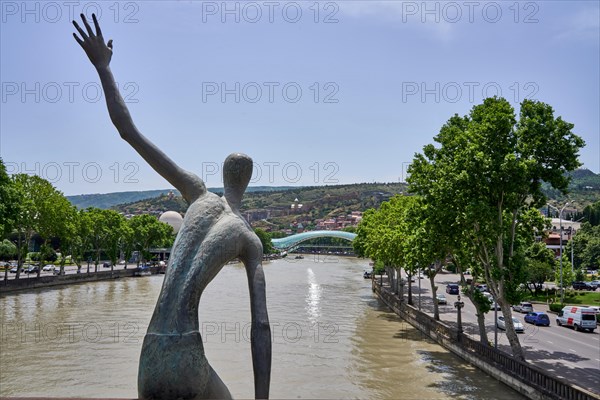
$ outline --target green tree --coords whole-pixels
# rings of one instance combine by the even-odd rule
[[[20,207],[19,197],[13,182],[6,172],[5,166],[2,159],[0,157],[0,239],[4,238],[7,234],[11,233],[17,219]]]
[[[36,211],[37,216],[36,221],[36,230],[43,241],[42,248],[48,249],[50,240],[54,238],[58,238],[62,237],[66,239],[69,234],[69,223],[73,209],[72,205],[60,191],[53,187],[51,183],[46,180],[40,178],[35,180],[35,187],[31,197],[33,201],[33,206]],[[41,264],[43,265],[47,259],[44,252],[41,252]],[[39,267],[37,275],[40,276],[42,270]]]
[[[544,242],[535,242],[527,249],[526,254],[527,287],[531,292],[531,286],[533,286],[536,295],[542,290],[544,282],[553,279],[555,266],[555,259],[553,251],[547,248]]]
[[[592,226],[600,225],[600,200],[592,204],[586,206],[581,214],[577,215],[576,219],[583,218]]]
[[[18,251],[17,255],[18,267],[15,279],[20,279],[21,267],[28,251],[31,240],[36,231],[38,226],[39,212],[36,208],[36,204],[33,199],[38,186],[43,185],[41,178],[24,174],[14,174],[12,178],[13,187],[17,197],[20,199],[20,204],[14,216],[14,228],[16,236],[16,243]]]
[[[580,165],[577,159],[579,149],[584,145],[583,140],[571,132],[573,125],[555,116],[550,105],[528,99],[522,103],[518,122],[513,109],[505,99],[489,98],[473,108],[468,116],[462,117],[455,115],[441,129],[435,140],[440,146],[426,145],[422,154],[417,154],[413,163],[435,171],[436,181],[422,181],[412,186],[415,193],[428,192],[423,186],[428,184],[435,185],[440,197],[447,199],[452,205],[446,209],[451,215],[446,218],[461,236],[474,249],[490,291],[499,304],[507,324],[506,332],[514,357],[519,360],[525,360],[517,333],[513,330],[510,304],[518,294],[518,287],[525,280],[524,265],[525,249],[533,239],[533,231],[526,232],[522,218],[529,210],[541,207],[546,202],[541,187],[543,181],[566,194],[569,178],[564,172],[573,170]]]
[[[261,242],[263,247],[263,254],[269,254],[273,253],[273,247],[271,242],[271,238],[270,234],[262,229],[258,228],[254,229],[256,235],[257,235]]]
[[[92,220],[88,209],[84,210],[80,210],[76,211],[76,215],[71,222],[73,222],[72,227],[75,233],[70,244],[72,258],[76,265],[79,273],[81,271],[82,261],[86,259],[87,252],[91,251],[92,241]],[[87,273],[89,273],[89,265],[88,263]]]
[[[560,264],[557,260],[554,273],[554,281],[557,287],[561,288],[561,281],[562,283],[562,288],[569,288],[574,280],[576,275],[567,256],[564,253],[562,259],[562,270]]]
[[[17,254],[17,248],[14,243],[5,238],[4,240],[0,242],[0,260],[7,261],[14,258]],[[8,280],[8,272],[9,268],[5,268],[5,273],[4,280]]]
[[[141,256],[141,261],[138,257],[138,264],[150,258],[150,250],[152,247],[169,246],[172,244],[173,236],[173,230],[171,226],[165,223],[161,222],[155,217],[151,215],[144,214],[134,216],[127,221],[133,233],[133,248],[138,251]]]
[[[114,210],[102,210],[103,214],[106,232],[103,243],[103,247],[110,261],[111,267],[111,273],[114,269],[114,267],[117,263],[120,254],[123,237],[127,234],[129,230],[127,226],[127,222],[124,216]]]
[[[570,254],[573,250],[573,263],[575,269],[597,269],[600,264],[600,225],[593,226],[588,222],[584,222],[566,247],[564,253]]]
[[[72,263],[75,258],[76,243],[81,240],[78,233],[79,214],[75,206],[70,204],[64,204],[64,210],[60,211],[63,217],[60,228],[57,233],[57,236],[60,240],[61,257],[59,266],[61,276],[64,272],[64,267],[69,254],[71,258]]]
[[[108,235],[110,235],[109,228],[106,222],[106,217],[105,210],[94,208],[87,208],[87,215],[89,219],[89,226],[90,242],[92,250],[93,250],[94,272],[98,272],[98,266],[101,259],[102,251],[106,243]]]
[[[391,288],[394,292],[398,291],[400,272],[403,267],[410,279],[416,270],[416,264],[406,263],[407,239],[412,228],[407,224],[406,214],[414,201],[413,197],[396,195],[387,202],[383,202],[378,210],[370,209],[365,212],[357,230],[357,236],[354,241],[353,246],[357,255],[364,257],[370,257],[375,263],[380,262],[385,265],[390,281]],[[408,302],[412,305],[412,285],[408,284]]]

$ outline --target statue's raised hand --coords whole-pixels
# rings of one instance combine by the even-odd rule
[[[104,43],[104,39],[95,14],[92,14],[93,21],[96,29],[96,33],[93,32],[83,13],[81,17],[87,31],[87,35],[75,20],[73,24],[81,36],[81,40],[74,32],[73,36],[83,49],[94,66],[98,69],[109,65],[112,55],[112,40],[109,40],[107,44]]]

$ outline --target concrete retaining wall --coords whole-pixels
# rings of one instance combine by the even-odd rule
[[[31,277],[18,279],[12,279],[4,281],[0,281],[0,294],[9,293],[19,291],[60,286],[79,283],[92,282],[130,277],[134,277],[135,268],[123,269],[112,271],[106,271],[92,272],[88,273],[83,271],[79,274],[72,274],[56,276],[42,276],[39,278],[33,278]],[[158,267],[150,267],[152,274],[158,274]]]

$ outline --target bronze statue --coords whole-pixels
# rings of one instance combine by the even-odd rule
[[[81,17],[87,33],[74,20],[73,23],[81,38],[74,33],[75,40],[80,44],[99,74],[111,119],[120,134],[155,170],[180,191],[189,206],[179,232],[173,246],[162,288],[142,346],[138,376],[138,394],[140,399],[186,399],[231,398],[230,392],[206,359],[200,334],[198,309],[201,294],[227,261],[238,258],[244,263],[248,277],[252,316],[251,343],[256,398],[268,398],[270,385],[271,353],[270,327],[267,313],[264,275],[261,263],[263,251],[261,242],[239,211],[241,200],[252,174],[252,160],[244,154],[236,153],[227,157],[223,169],[224,193],[223,198],[207,191],[204,182],[196,175],[182,169],[138,131],[120,94],[109,66],[113,52],[112,39],[105,43],[96,15],[92,16],[96,31],[94,34],[83,13]]]

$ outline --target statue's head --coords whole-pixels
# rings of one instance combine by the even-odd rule
[[[223,170],[224,196],[233,207],[237,208],[240,206],[243,195],[251,178],[253,170],[253,160],[248,156],[241,153],[233,153],[228,156],[224,163]]]

